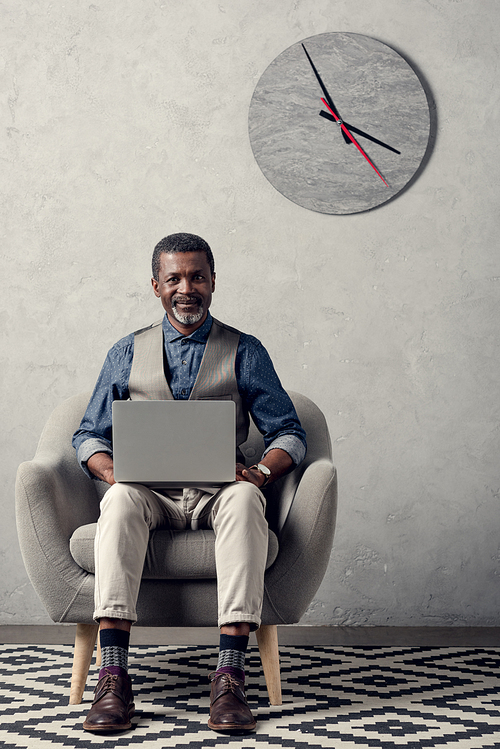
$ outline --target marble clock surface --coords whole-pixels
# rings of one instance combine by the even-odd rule
[[[249,133],[252,150],[262,172],[275,188],[290,200],[306,208],[323,213],[342,214],[364,211],[384,203],[402,190],[418,169],[426,150],[430,129],[428,102],[420,81],[411,67],[396,51],[373,38],[357,34],[332,32],[314,36],[296,43],[277,56],[263,73],[254,91],[249,110]],[[338,124],[319,115],[320,110],[327,111],[321,99],[324,95],[302,45],[306,48],[342,120],[398,150],[397,154],[354,133],[354,137],[389,185],[388,188],[353,143],[346,145]]]

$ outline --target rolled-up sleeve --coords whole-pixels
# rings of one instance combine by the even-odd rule
[[[296,466],[304,459],[307,447],[305,432],[301,425],[292,402],[281,383],[268,353],[264,346],[252,336],[242,334],[236,362],[236,372],[240,393],[257,427],[264,437],[265,448],[263,456],[272,449],[279,448],[287,452]]]
[[[95,478],[88,469],[87,462],[92,455],[98,452],[104,452],[112,456],[112,404],[114,400],[128,399],[128,385],[133,355],[133,334],[122,339],[109,350],[85,413],[78,430],[74,433],[72,443],[77,453],[77,460],[84,471],[90,478]]]

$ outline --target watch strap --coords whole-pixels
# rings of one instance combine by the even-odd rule
[[[266,469],[270,472],[269,473],[265,473],[261,468],[259,464],[255,464],[251,466],[250,465],[250,469],[254,469],[259,471],[265,478],[264,482],[263,483],[260,488],[263,488],[269,481],[272,475],[270,469]]]

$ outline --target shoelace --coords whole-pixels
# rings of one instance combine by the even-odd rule
[[[96,693],[99,688],[99,692],[108,691],[112,690],[115,686],[118,678],[118,675],[110,673],[111,672],[106,672],[106,676],[100,681],[98,683],[95,689]]]
[[[217,677],[222,677],[222,693],[226,693],[230,691],[234,693],[236,689],[242,691],[242,687],[241,683],[237,680],[230,674],[226,673],[220,674],[213,672],[210,676],[211,681],[214,681]]]

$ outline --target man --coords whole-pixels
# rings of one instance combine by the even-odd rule
[[[94,618],[99,621],[102,664],[93,704],[83,726],[89,732],[130,729],[134,708],[127,661],[130,628],[137,618],[135,609],[150,531],[160,527],[183,528],[211,528],[215,531],[220,649],[216,671],[211,675],[210,729],[221,732],[252,732],[256,724],[246,701],[244,663],[249,633],[260,625],[268,533],[265,517],[265,498],[260,489],[300,464],[306,452],[305,435],[292,404],[279,381],[268,354],[258,340],[214,320],[208,312],[215,287],[214,257],[206,241],[192,234],[173,234],[160,241],[154,250],[152,287],[166,312],[161,322],[121,339],[108,354],[83,420],[73,439],[80,465],[88,475],[111,484],[102,501],[95,546],[96,569]],[[229,394],[236,404],[236,448],[246,440],[250,414],[264,436],[265,450],[259,464],[246,468],[241,461],[236,463],[236,481],[222,486],[203,489],[152,489],[136,484],[114,482],[111,434],[111,404],[115,399],[186,398],[215,397]]]

